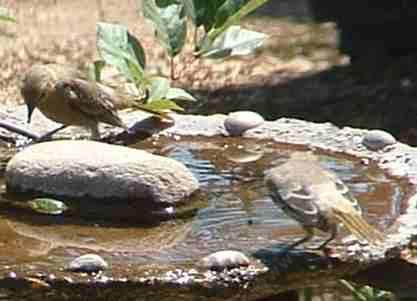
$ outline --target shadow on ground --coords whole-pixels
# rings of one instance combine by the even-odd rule
[[[338,66],[316,73],[305,74],[295,79],[274,83],[274,78],[283,77],[279,72],[260,78],[252,84],[242,85],[231,85],[214,91],[202,90],[196,90],[192,92],[202,100],[187,109],[191,112],[204,114],[223,113],[239,110],[250,110],[257,111],[270,120],[282,117],[300,118],[305,120],[317,122],[325,122],[329,121],[339,126],[348,126],[372,129],[376,128],[388,130],[400,140],[413,145],[417,145],[417,89],[415,85],[417,81],[417,74],[413,68],[417,62],[417,58],[412,56],[391,60],[375,56],[371,58],[365,58],[354,65]]]

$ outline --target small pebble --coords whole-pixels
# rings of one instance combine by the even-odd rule
[[[239,111],[230,113],[223,123],[226,129],[231,136],[238,136],[242,135],[246,131],[256,127],[260,125],[264,122],[264,118],[259,114],[255,112],[249,111]]]
[[[242,266],[248,266],[250,263],[250,261],[246,255],[241,252],[237,251],[229,250],[222,251],[216,252],[207,256],[202,259],[200,263],[202,267],[208,268],[212,270],[222,270],[226,268],[228,269],[241,267]]]
[[[366,146],[369,150],[377,151],[382,149],[389,145],[396,143],[396,139],[389,133],[382,130],[371,130],[366,133],[362,140],[362,144]]]
[[[108,264],[101,256],[94,254],[85,254],[74,259],[74,260],[70,262],[68,267],[67,270],[75,272],[79,272],[92,273],[107,269],[108,268]]]
[[[7,275],[8,278],[17,278],[17,274],[14,272],[9,272]]]

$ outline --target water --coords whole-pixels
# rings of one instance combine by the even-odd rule
[[[91,252],[99,254],[112,263],[112,272],[122,274],[141,273],[128,267],[133,264],[144,267],[153,264],[162,266],[189,264],[212,252],[225,249],[241,250],[248,254],[253,253],[260,249],[279,248],[301,237],[303,233],[297,223],[290,219],[271,202],[263,183],[264,172],[271,167],[285,161],[294,148],[284,145],[275,145],[268,142],[227,138],[199,139],[182,139],[178,141],[162,139],[142,143],[134,146],[158,154],[174,158],[184,163],[201,183],[201,190],[187,207],[195,206],[193,214],[182,215],[180,219],[163,222],[157,227],[146,227],[133,223],[107,220],[97,217],[88,219],[71,215],[49,216],[35,213],[25,209],[12,207],[4,194],[0,209],[0,271],[13,267],[52,270],[64,265],[76,256]],[[336,173],[349,187],[360,202],[367,220],[381,229],[386,229],[399,214],[400,202],[406,189],[398,180],[388,177],[380,170],[371,165],[364,165],[359,161],[329,154],[319,154],[320,164]],[[315,242],[322,241],[323,237],[317,237]],[[339,238],[347,234],[342,232]]]

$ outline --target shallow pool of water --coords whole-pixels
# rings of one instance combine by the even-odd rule
[[[248,254],[256,252],[260,249],[278,250],[304,234],[299,226],[272,203],[263,184],[264,172],[273,166],[283,163],[295,148],[285,145],[278,145],[268,142],[227,138],[173,139],[160,138],[133,146],[177,159],[190,168],[201,184],[201,191],[194,196],[190,205],[197,204],[191,214],[180,215],[180,218],[162,222],[158,227],[145,227],[134,223],[106,220],[98,216],[88,219],[72,215],[50,216],[36,213],[11,206],[3,190],[3,198],[0,208],[0,271],[19,268],[24,269],[29,268],[47,270],[55,270],[77,256],[90,252],[98,253],[111,263],[113,272],[123,274],[136,274],[143,268],[153,265],[164,266],[193,263],[203,256],[218,250],[229,249],[241,250]],[[329,154],[317,153],[323,166],[335,172],[349,187],[360,202],[367,220],[381,229],[386,229],[399,214],[400,203],[406,188],[396,179],[388,177],[382,171],[371,164],[367,166],[358,160]],[[342,232],[335,244],[347,233]],[[315,243],[324,237],[318,237]]]

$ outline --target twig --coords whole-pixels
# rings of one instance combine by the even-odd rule
[[[40,139],[41,136],[12,124],[8,123],[4,121],[0,121],[0,128],[4,128],[10,131],[21,135],[31,139],[36,140]]]
[[[179,78],[176,78],[175,70],[175,66],[174,57],[171,57],[170,60],[170,69],[171,73],[170,74],[171,80],[176,80]]]

